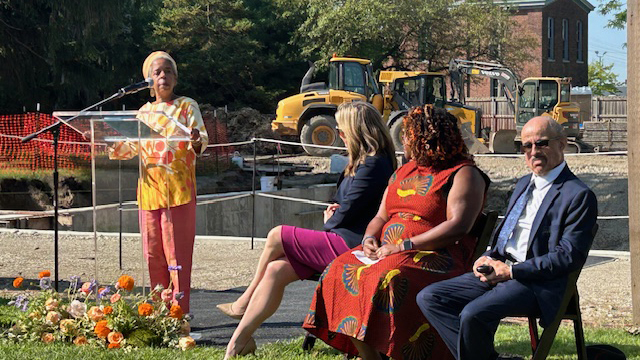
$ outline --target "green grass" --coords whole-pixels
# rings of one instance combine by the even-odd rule
[[[62,344],[54,344],[50,345],[27,343],[19,344],[3,341],[0,344],[0,353],[3,359],[44,359],[48,360],[63,359],[120,359],[143,360],[172,359],[222,359],[225,350],[221,347],[210,347],[200,346],[195,349],[185,352],[175,349],[138,349],[129,351],[100,349]],[[319,341],[311,353],[306,353],[301,350],[302,337],[291,341],[272,343],[264,346],[260,346],[256,355],[242,358],[248,360],[260,359],[271,360],[300,360],[304,359],[325,360],[337,360],[342,359],[342,355]],[[629,360],[640,360],[640,336],[633,336],[621,329],[607,329],[585,328],[585,336],[588,344],[609,344],[615,346],[624,351]],[[524,325],[502,325],[499,330],[496,337],[497,349],[502,353],[518,354],[525,357],[530,355],[528,328]],[[577,359],[572,328],[563,324],[557,337],[548,359],[553,360]]]

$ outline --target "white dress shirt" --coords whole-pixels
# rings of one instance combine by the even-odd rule
[[[533,174],[531,180],[533,183],[534,188],[530,197],[515,227],[512,235],[506,243],[505,252],[518,262],[526,261],[526,256],[528,249],[531,230],[533,222],[543,200],[553,183],[562,171],[566,165],[564,161],[544,175],[540,176]]]

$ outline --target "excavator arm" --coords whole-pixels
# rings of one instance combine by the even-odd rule
[[[519,81],[516,75],[508,68],[502,64],[458,59],[451,59],[449,67],[451,82],[451,99],[458,99],[463,103],[465,99],[464,90],[464,75],[482,76],[498,80],[504,89],[512,109],[515,113],[515,103],[516,95],[520,90],[518,85]],[[455,94],[456,90],[458,94]]]

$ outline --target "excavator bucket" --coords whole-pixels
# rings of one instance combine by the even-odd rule
[[[468,149],[470,154],[482,154],[487,153],[490,151],[485,144],[480,141],[475,137],[474,133],[469,130],[470,123],[459,123],[461,134],[466,145]]]

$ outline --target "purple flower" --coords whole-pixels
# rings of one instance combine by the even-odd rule
[[[181,300],[184,296],[184,291],[180,292],[179,292],[174,295],[175,300],[178,301],[176,300]]]
[[[93,279],[90,281],[89,292],[92,292],[96,289],[97,285],[97,281],[94,279]]]
[[[9,305],[13,305],[17,308],[22,310],[23,312],[26,311],[29,303],[29,301],[27,297],[23,295],[19,295],[14,301],[9,302]]]
[[[47,290],[51,288],[51,281],[49,277],[43,277],[40,281],[39,286],[40,286],[42,290]]]
[[[175,266],[169,265],[168,268],[169,271],[178,270],[182,270],[182,266],[178,265]]]
[[[70,276],[70,286],[76,289],[81,282],[81,277],[79,276],[77,276],[73,275],[75,276]]]
[[[98,293],[98,299],[100,299],[106,296],[110,293],[110,289],[111,290],[109,286],[108,286],[103,289],[103,290]]]

